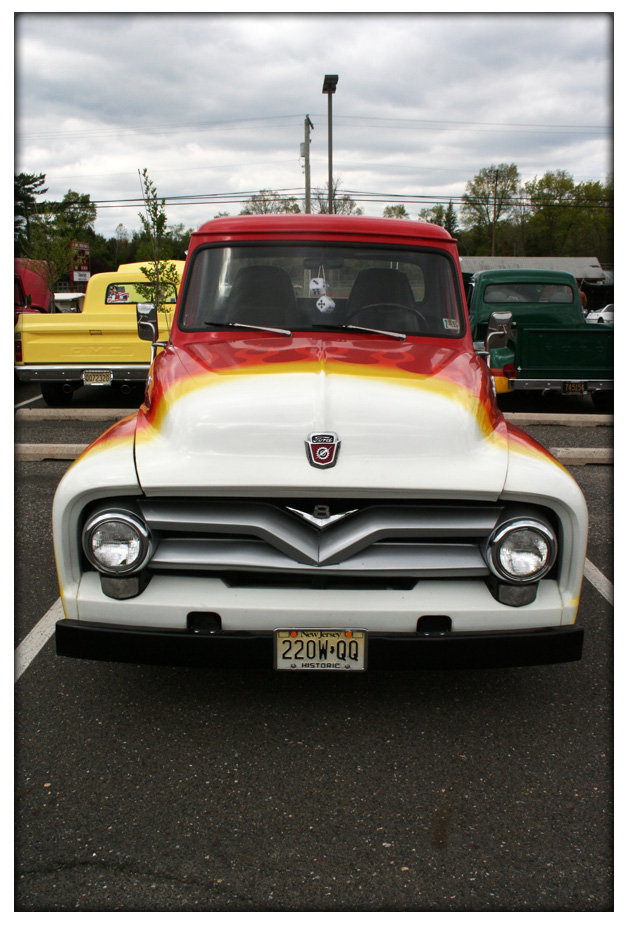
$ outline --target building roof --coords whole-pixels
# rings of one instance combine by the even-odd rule
[[[565,271],[572,274],[578,280],[600,281],[606,279],[606,274],[597,257],[516,257],[466,256],[460,258],[463,273],[472,273],[490,269],[525,269],[558,270]]]

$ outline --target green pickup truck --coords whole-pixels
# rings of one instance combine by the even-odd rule
[[[529,269],[479,271],[473,275],[466,288],[472,334],[476,351],[487,357],[498,394],[521,390],[555,390],[569,394],[589,394],[599,411],[611,411],[613,406],[613,328],[601,325],[587,325],[575,277],[566,272]],[[495,313],[511,312],[512,322],[509,340],[505,347],[487,349],[485,345],[490,317]]]

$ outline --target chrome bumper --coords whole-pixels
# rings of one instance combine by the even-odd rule
[[[15,372],[19,380],[23,382],[61,382],[66,381],[83,382],[83,372],[95,370],[111,372],[112,381],[145,381],[149,370],[149,364],[123,364],[83,363],[85,364],[31,365],[15,366]]]
[[[581,383],[585,386],[582,391],[586,392],[597,391],[607,391],[614,390],[614,380],[596,380],[578,377],[574,378],[554,379],[532,379],[514,378],[508,379],[508,390],[545,390],[554,389],[562,391],[565,384]]]

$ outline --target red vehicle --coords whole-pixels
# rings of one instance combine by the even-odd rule
[[[14,258],[14,324],[19,314],[25,312],[35,312],[42,313],[49,312],[51,308],[51,297],[50,292],[42,276],[32,267],[42,261],[32,261],[22,258]]]

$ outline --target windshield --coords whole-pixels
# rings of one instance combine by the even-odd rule
[[[553,303],[572,304],[574,300],[574,293],[572,287],[566,284],[526,283],[500,283],[485,286],[484,301],[488,303],[518,302],[535,303]]]
[[[439,251],[352,244],[255,244],[207,247],[194,251],[179,316],[181,330],[198,331],[236,324],[308,331],[351,325],[411,335],[458,337],[463,333],[464,324],[453,260]]]

